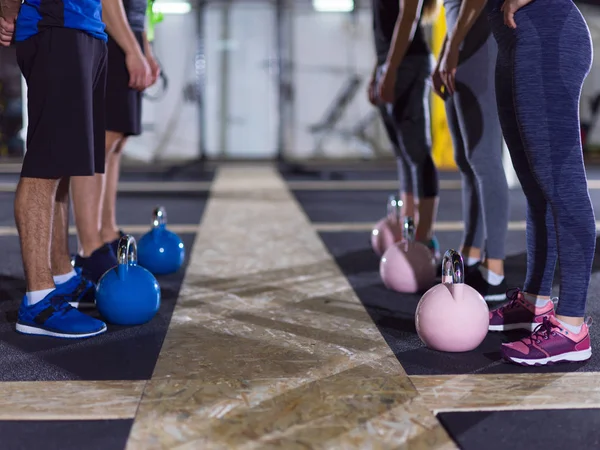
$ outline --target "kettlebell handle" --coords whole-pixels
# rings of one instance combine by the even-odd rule
[[[404,239],[408,242],[413,242],[415,239],[415,228],[414,221],[412,217],[406,217],[404,221],[403,231],[403,235]]]
[[[388,200],[387,209],[387,217],[393,216],[396,220],[396,224],[400,222],[401,213],[401,209],[403,205],[402,201],[398,195],[390,195]]]
[[[117,258],[119,265],[137,264],[137,248],[136,241],[134,237],[130,235],[124,235],[119,241],[117,254]]]
[[[446,251],[443,257],[442,262],[442,279],[445,280],[451,279],[453,284],[464,284],[464,264],[463,259],[459,252],[452,249]]]
[[[158,228],[164,225],[166,225],[167,221],[166,211],[164,207],[160,206],[158,206],[153,210],[153,214],[152,227],[154,228]]]

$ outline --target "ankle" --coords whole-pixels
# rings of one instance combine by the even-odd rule
[[[112,227],[103,227],[101,231],[101,236],[104,243],[110,243],[120,238],[121,235],[118,227],[114,227],[110,226]]]
[[[551,302],[551,298],[548,296],[541,296],[534,294],[523,292],[523,299],[530,304],[537,308],[542,308],[548,305],[549,302]]]
[[[79,256],[85,258],[89,257],[97,250],[104,246],[105,242],[100,239],[96,239],[96,240],[84,243],[82,243],[79,252]]]

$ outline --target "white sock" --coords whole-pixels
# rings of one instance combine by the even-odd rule
[[[582,325],[576,326],[568,324],[558,319],[556,320],[565,328],[569,331],[575,334],[581,333]]]
[[[532,304],[533,305],[537,308],[542,308],[546,306],[551,300],[551,299],[539,297],[531,294],[525,293],[523,295],[525,300]]]
[[[26,293],[27,301],[28,305],[33,305],[39,302],[45,298],[50,293],[55,290],[53,287],[52,289],[48,289],[29,292]]]
[[[488,284],[496,286],[500,285],[503,280],[504,280],[504,276],[498,274],[491,271],[487,268],[483,266],[479,266],[479,270],[481,273],[483,277],[487,282]]]
[[[65,283],[69,281],[72,278],[77,275],[77,272],[73,269],[68,273],[61,275],[53,276],[54,281],[56,285]]]
[[[473,266],[480,262],[481,261],[480,258],[471,257],[467,257],[466,264],[467,262],[467,266]]]

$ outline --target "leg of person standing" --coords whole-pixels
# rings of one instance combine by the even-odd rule
[[[98,166],[94,138],[94,125],[98,119],[97,100],[103,97],[106,47],[102,39],[73,28],[51,27],[39,32],[37,24],[31,28],[30,17],[40,18],[30,5],[23,5],[17,20],[16,34],[18,62],[28,87],[28,112],[27,149],[15,198],[15,219],[19,235],[27,288],[27,292],[20,306],[16,328],[20,333],[69,338],[88,337],[104,333],[108,327],[101,321],[87,316],[71,306],[69,302],[77,302],[94,287],[75,273],[70,266],[68,247],[68,210],[69,176],[86,176],[90,178],[96,172],[105,170],[103,165]],[[6,34],[6,22],[14,23],[15,18],[5,17],[0,26],[0,34]]]
[[[465,229],[461,252],[467,263],[467,272],[466,282],[477,290],[488,301],[505,301],[507,287],[504,277],[505,241],[508,227],[508,187],[502,161],[502,133],[496,108],[488,106],[496,104],[495,87],[495,68],[497,56],[497,45],[492,35],[485,13],[479,12],[461,44],[456,71],[452,81],[454,90],[446,99],[447,116],[455,151],[455,159],[463,178],[463,214]],[[447,0],[445,4],[446,20],[452,36],[446,45],[458,47],[455,39],[463,23],[460,16],[470,5],[461,9],[462,1]],[[446,48],[446,60],[451,48]]]
[[[416,238],[427,245],[439,259],[439,246],[433,234],[433,227],[436,218],[438,203],[439,184],[437,171],[431,155],[431,139],[429,101],[429,94],[430,90],[428,80],[431,70],[431,57],[427,55],[407,56],[398,70],[396,85],[395,100],[392,104],[386,105],[389,118],[396,132],[400,151],[411,168],[414,193],[418,200],[417,213],[418,217],[416,233]]]
[[[591,357],[591,345],[587,325],[584,319],[596,237],[594,213],[588,190],[579,130],[579,103],[582,85],[591,67],[592,47],[588,28],[580,12],[571,1],[557,0],[530,3],[518,10],[514,17],[517,28],[505,25],[506,16],[517,8],[509,1],[502,12],[500,0],[494,0],[490,5],[490,19],[499,50],[496,78],[498,107],[502,127],[515,169],[527,199],[527,272],[523,290],[515,290],[511,303],[490,313],[490,331],[520,328],[535,329],[530,337],[501,346],[504,358],[517,364],[537,365],[563,361],[582,361]],[[560,292],[556,314],[550,296],[557,257],[560,264]]]
[[[84,179],[72,179],[72,195],[75,219],[80,243],[80,249],[75,259],[75,267],[81,269],[82,273],[95,282],[110,268],[116,264],[116,249],[119,239],[122,235],[115,223],[115,208],[120,165],[120,150],[124,143],[124,137],[141,133],[141,93],[151,82],[151,70],[143,53],[144,43],[142,32],[132,30],[130,23],[133,17],[137,23],[144,23],[146,4],[139,1],[134,4],[129,0],[125,7],[122,0],[103,0],[103,17],[107,25],[108,37],[108,55],[106,85],[106,122],[105,131],[106,175],[97,175],[94,180]],[[87,201],[90,192],[94,195],[94,202]],[[114,220],[107,226],[107,213]]]

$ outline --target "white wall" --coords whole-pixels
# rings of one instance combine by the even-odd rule
[[[183,98],[183,88],[190,83],[195,83],[196,22],[193,14],[185,15],[165,15],[164,21],[157,25],[154,44],[154,52],[164,68],[169,81],[168,93],[159,101],[144,100],[142,122],[145,130],[141,137],[134,137],[130,139],[124,151],[127,156],[148,162],[154,158],[163,159],[190,159],[196,157],[199,147],[198,107],[195,103],[185,102]]]

